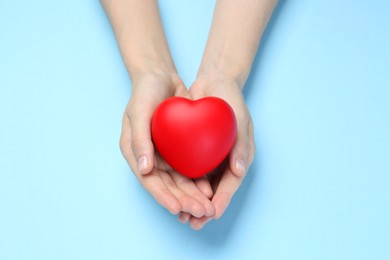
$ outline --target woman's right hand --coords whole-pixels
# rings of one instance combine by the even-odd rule
[[[189,215],[197,217],[209,217],[214,215],[215,209],[210,199],[213,195],[211,187],[206,178],[202,178],[194,180],[184,177],[173,170],[158,154],[154,149],[151,137],[151,129],[150,127],[153,113],[156,107],[163,101],[172,96],[180,96],[189,98],[189,94],[182,80],[174,73],[166,73],[158,71],[144,73],[133,81],[132,94],[124,113],[122,125],[122,131],[120,141],[120,146],[122,153],[135,175],[146,190],[148,190],[158,203],[165,208],[171,213],[176,215],[181,212],[190,213],[179,220],[185,224],[189,219]]]

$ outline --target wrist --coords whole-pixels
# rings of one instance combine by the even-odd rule
[[[168,59],[151,57],[146,55],[142,55],[142,57],[135,57],[125,62],[128,72],[132,81],[136,82],[147,75],[155,75],[161,77],[167,78],[171,77],[173,78],[177,76],[177,72],[172,60]]]
[[[244,86],[247,79],[249,73],[249,69],[247,69],[245,65],[239,63],[228,57],[221,57],[208,61],[203,61],[198,71],[197,75],[197,79],[206,79],[215,81],[226,80],[234,81],[239,87],[242,90]]]
[[[178,85],[182,85],[183,83],[181,79],[175,70],[168,69],[164,66],[149,66],[151,67],[146,67],[142,70],[138,70],[131,75],[132,85],[132,91],[144,91],[144,87],[149,85],[149,87],[152,86],[156,91],[160,91],[162,96],[165,93],[174,93],[175,89]]]
[[[207,65],[203,64],[200,67],[197,74],[197,81],[213,83],[217,82],[224,83],[228,82],[234,84],[227,84],[237,86],[241,91],[243,88],[246,80],[246,76],[241,72],[233,66],[218,66],[212,63]],[[207,85],[214,85],[212,84],[204,84]]]

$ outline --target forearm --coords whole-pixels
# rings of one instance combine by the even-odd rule
[[[176,74],[176,70],[171,56],[161,22],[157,0],[100,0],[110,20],[125,64],[130,76],[133,81],[142,75],[151,72]]]
[[[234,79],[242,88],[244,85],[250,72],[253,61],[262,35],[273,10],[277,4],[277,0],[247,0],[243,1],[237,0],[217,0],[212,25],[202,61],[198,73],[198,77],[206,77],[210,74],[219,74],[226,75]]]

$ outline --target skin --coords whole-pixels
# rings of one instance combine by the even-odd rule
[[[197,78],[188,91],[178,75],[170,53],[163,29],[156,0],[101,0],[112,25],[123,59],[132,81],[132,94],[124,113],[120,143],[122,153],[134,173],[144,188],[148,190],[157,202],[173,214],[177,214],[180,222],[189,223],[193,229],[200,230],[210,219],[217,219],[222,216],[243,180],[254,158],[255,148],[252,119],[242,94],[242,90],[248,77],[264,29],[277,3],[277,0],[217,0],[212,25],[200,67],[198,71]],[[197,99],[208,96],[217,96],[228,102],[232,107],[236,115],[238,130],[236,142],[225,163],[206,177],[194,180],[182,176],[173,170],[155,151],[151,140],[150,123],[154,109],[164,100],[172,96],[180,96],[193,99]]]

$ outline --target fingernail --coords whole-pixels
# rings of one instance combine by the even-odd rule
[[[183,224],[189,223],[188,222],[190,218],[190,215],[186,214],[183,218]]]
[[[138,169],[141,174],[145,174],[144,170],[145,171],[147,169],[148,165],[148,159],[146,155],[144,155],[140,157],[138,161]]]
[[[184,223],[187,223],[189,221],[191,216],[190,215],[186,215],[184,218]]]
[[[245,173],[245,164],[243,160],[241,159],[237,159],[236,161],[236,165],[235,165],[237,170],[242,177]]]

